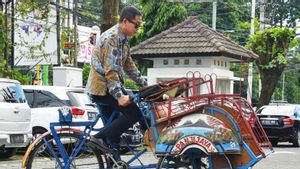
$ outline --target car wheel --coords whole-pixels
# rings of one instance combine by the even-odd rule
[[[32,141],[33,141],[38,137],[44,133],[48,131],[47,130],[42,128],[33,128],[32,134],[33,136]]]
[[[270,140],[270,141],[273,147],[276,147],[278,143],[278,139],[274,139]]]
[[[300,142],[299,144],[300,138],[300,130],[296,128],[295,129],[295,133],[293,141],[293,146],[295,147],[299,147],[299,146]]]
[[[17,151],[17,148],[6,148],[4,149],[0,149],[0,159],[4,159],[9,158],[15,155]]]

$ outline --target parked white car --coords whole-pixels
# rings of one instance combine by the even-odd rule
[[[66,87],[56,86],[47,86],[27,85],[22,86],[25,93],[26,98],[31,109],[32,127],[32,133],[34,138],[47,131],[50,130],[49,126],[50,122],[58,122],[59,116],[58,109],[63,106],[70,106],[72,110],[73,116],[73,121],[83,121],[94,120],[98,112],[97,108],[93,105],[88,97],[83,88]],[[96,126],[97,127],[102,127],[103,125],[100,119]]]
[[[17,149],[22,147],[26,147],[32,138],[31,121],[30,107],[28,105],[23,91],[19,82],[15,80],[0,78],[0,138],[0,158],[8,158],[12,156],[16,153]]]

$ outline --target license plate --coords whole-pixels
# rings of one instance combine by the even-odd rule
[[[16,134],[14,135],[10,135],[10,141],[12,144],[17,143],[24,143],[24,135],[20,134]]]
[[[278,122],[275,120],[263,120],[261,121],[262,125],[278,125]]]
[[[88,120],[95,120],[97,115],[97,113],[93,112],[88,112]]]

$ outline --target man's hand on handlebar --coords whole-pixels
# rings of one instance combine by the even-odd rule
[[[130,104],[131,103],[131,99],[130,95],[125,95],[121,97],[118,99],[118,104],[121,106],[126,106]]]

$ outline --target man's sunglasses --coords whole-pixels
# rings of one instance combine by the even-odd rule
[[[134,22],[131,20],[127,20],[131,23],[134,24],[135,28],[138,29],[141,25],[142,24]]]

